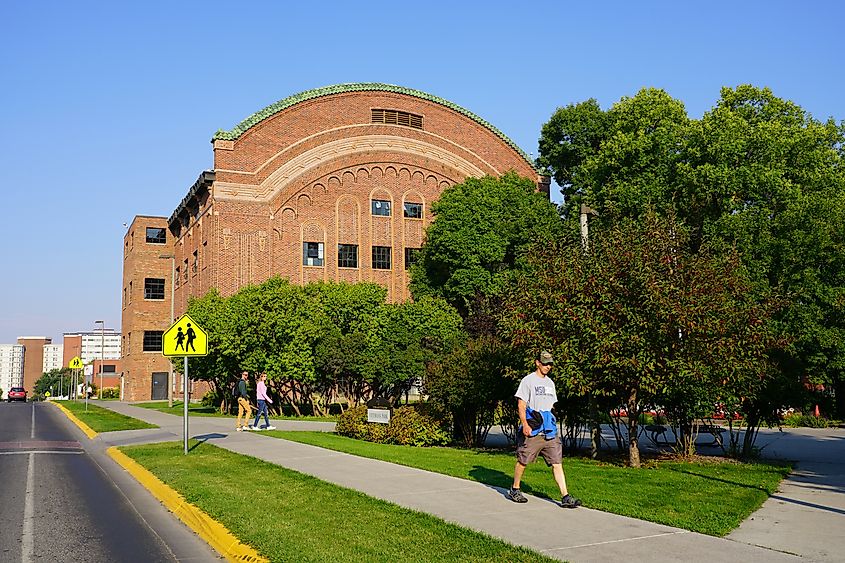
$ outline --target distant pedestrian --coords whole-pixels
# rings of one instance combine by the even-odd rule
[[[247,385],[248,375],[248,371],[242,371],[241,377],[236,383],[236,394],[238,406],[238,413],[236,423],[236,430],[241,431],[245,429],[251,429],[248,425],[252,409],[250,404]],[[243,415],[243,424],[241,421]]]
[[[518,402],[518,411],[521,425],[517,432],[517,460],[514,471],[513,485],[506,495],[509,499],[520,504],[529,501],[520,490],[521,479],[527,465],[535,460],[538,455],[542,455],[547,464],[552,467],[554,477],[562,497],[561,506],[565,508],[577,508],[582,502],[568,493],[562,463],[562,443],[557,431],[557,422],[551,411],[557,400],[555,384],[548,376],[554,363],[551,353],[543,350],[535,360],[535,371],[522,378],[515,396]]]
[[[270,425],[268,415],[267,405],[272,403],[272,401],[267,394],[266,379],[267,375],[263,371],[258,378],[256,395],[258,404],[258,408],[253,425],[248,429],[253,430],[276,430],[275,426]],[[258,427],[260,417],[263,413],[266,425],[267,426],[260,428]]]

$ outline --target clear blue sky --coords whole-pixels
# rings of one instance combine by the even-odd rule
[[[716,103],[720,87],[746,83],[771,87],[778,96],[794,100],[817,118],[845,119],[845,72],[840,41],[845,4],[836,1],[588,2],[228,2],[55,2],[7,0],[0,5],[0,78],[2,220],[0,224],[0,343],[12,343],[19,335],[46,335],[59,342],[62,332],[93,329],[95,319],[105,319],[108,327],[120,328],[123,224],[138,214],[169,216],[202,170],[212,167],[211,135],[218,129],[230,129],[248,115],[280,99],[316,87],[345,82],[385,82],[422,90],[462,105],[495,125],[527,152],[536,154],[540,128],[557,107],[595,97],[604,108],[644,87],[658,87],[684,102],[691,117],[699,117]]]

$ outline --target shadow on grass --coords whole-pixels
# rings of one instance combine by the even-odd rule
[[[211,433],[202,435],[194,436],[195,443],[190,447],[188,451],[192,451],[209,440],[214,439],[218,439],[225,438],[229,435],[218,433]]]
[[[699,473],[687,469],[671,468],[671,467],[667,470],[714,481],[715,481],[739,487],[744,488],[766,492],[768,493],[765,489],[759,486],[751,485],[730,480]]]

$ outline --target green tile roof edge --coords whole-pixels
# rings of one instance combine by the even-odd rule
[[[249,116],[229,131],[219,130],[212,136],[212,141],[219,140],[236,140],[251,128],[264,120],[289,107],[308,100],[341,93],[363,91],[382,91],[408,95],[436,103],[451,109],[473,120],[488,129],[521,155],[538,173],[544,173],[543,169],[537,167],[526,153],[515,143],[503,133],[491,124],[472,112],[442,98],[421,91],[395,85],[379,83],[352,83],[327,86],[302,92],[280,100]]]

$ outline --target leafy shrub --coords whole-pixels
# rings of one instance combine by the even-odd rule
[[[822,428],[832,427],[836,424],[832,421],[823,417],[817,417],[810,415],[804,415],[796,413],[785,416],[782,423],[785,427],[799,427]]]
[[[102,391],[102,395],[103,399],[118,399],[120,395],[120,391],[118,387],[104,387]]]
[[[443,419],[435,416],[436,408],[425,404],[400,407],[394,410],[389,424],[367,423],[367,405],[362,405],[349,409],[339,416],[335,431],[339,434],[353,438],[378,443],[384,443],[419,446],[445,445],[449,440],[449,432]]]
[[[402,445],[423,446],[444,445],[449,442],[449,433],[442,421],[424,412],[425,409],[416,408],[412,406],[405,406],[395,409],[387,426],[387,438],[389,443]]]

